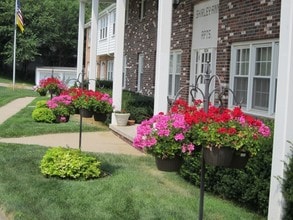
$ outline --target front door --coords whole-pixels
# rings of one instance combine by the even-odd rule
[[[215,68],[216,64],[215,60],[215,49],[213,48],[207,48],[203,49],[198,49],[193,51],[194,62],[193,60],[194,70],[191,85],[195,85],[196,81],[196,78],[201,75],[202,75],[197,82],[198,83],[197,85],[200,90],[204,93],[205,89],[204,80],[204,75],[206,74],[208,63],[210,64],[211,75],[216,73],[215,72]],[[198,99],[203,99],[201,92],[197,92],[195,98]],[[210,86],[210,90],[211,92],[214,88],[214,82],[211,82]],[[210,101],[213,101],[213,97],[212,97]]]

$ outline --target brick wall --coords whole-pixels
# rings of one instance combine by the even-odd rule
[[[228,82],[229,79],[231,47],[231,43],[268,39],[279,38],[280,10],[281,0],[220,0],[219,9],[218,43],[217,52],[217,72],[221,77],[224,82]]]
[[[232,43],[267,39],[279,38],[280,8],[281,0],[219,0],[219,16],[217,57],[216,72],[221,78],[223,82],[228,83],[229,79],[231,48]],[[140,21],[139,16],[140,0],[129,0],[129,22],[126,26],[125,33],[125,43],[124,50],[127,57],[127,70],[126,89],[136,92],[138,61],[138,54],[142,52],[145,56],[142,94],[154,96],[155,73],[156,49],[158,0],[147,0],[145,17]],[[193,8],[195,4],[202,2],[202,0],[186,0],[181,2],[179,6],[173,10],[171,38],[171,50],[182,50],[182,61],[180,85],[181,87],[189,84],[191,53],[192,36],[193,14]],[[186,92],[184,96],[188,97]]]
[[[125,55],[127,55],[127,66],[129,67],[127,70],[126,89],[133,91],[136,91],[138,68],[138,54],[143,53],[145,57],[144,64],[143,86],[142,91],[143,95],[154,96],[155,73],[157,26],[158,0],[150,0],[146,1],[146,11],[145,16],[141,21],[139,18],[139,7],[140,0],[129,0],[129,20],[125,30],[125,42],[124,47]],[[191,1],[184,1],[177,8],[173,10],[171,41],[171,50],[181,49],[182,52],[181,86],[188,84],[190,67],[190,61],[192,33],[192,10]],[[166,83],[169,81],[166,78]]]

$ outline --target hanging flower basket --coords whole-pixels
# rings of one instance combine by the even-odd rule
[[[79,110],[80,115],[85,118],[91,118],[93,116],[93,112],[87,109],[83,109],[83,108]]]
[[[245,167],[248,161],[249,157],[248,153],[235,150],[235,149],[228,147],[223,147],[219,148],[215,147],[211,147],[207,148],[203,148],[204,152],[204,159],[207,164],[214,166],[218,166],[222,167],[231,168],[241,169]]]
[[[97,121],[105,122],[107,118],[107,114],[105,113],[94,112],[93,116],[94,114],[94,120]]]
[[[67,123],[69,120],[70,119],[70,115],[64,116],[60,116],[59,114],[57,117],[56,115],[55,123]]]
[[[156,167],[157,165],[158,170],[162,171],[171,172],[175,172],[179,171],[181,166],[183,162],[183,158],[178,156],[174,158],[167,158],[163,159],[158,157],[155,157]]]

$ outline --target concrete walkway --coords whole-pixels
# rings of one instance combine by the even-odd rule
[[[112,131],[98,132],[82,132],[81,139],[81,146],[82,150],[92,152],[111,153],[126,154],[139,156],[143,156],[144,154],[137,150],[129,144],[129,142],[124,141],[116,135],[118,130],[116,130],[115,134]],[[0,142],[5,143],[15,143],[22,144],[39,145],[47,147],[53,147],[58,146],[76,148],[76,150],[79,146],[79,139],[80,135],[78,131],[75,133],[67,133],[51,134],[35,136],[24,137],[16,138],[0,138]],[[31,97],[17,99],[0,108],[0,124],[15,114],[30,103],[35,98]],[[134,128],[124,128],[126,129],[121,128],[119,129],[125,130],[127,134],[125,134],[128,138],[133,135]],[[129,131],[130,135],[127,135]]]

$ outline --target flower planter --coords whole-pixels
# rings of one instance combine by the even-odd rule
[[[234,149],[227,147],[223,147],[219,148],[215,147],[205,148],[205,147],[203,148],[204,158],[205,162],[210,165],[216,166],[229,167],[231,163],[233,157],[234,151]]]
[[[130,113],[115,113],[116,121],[117,125],[120,126],[126,126],[130,115]]]
[[[158,157],[155,157],[156,167],[157,165],[158,170],[163,171],[170,172],[174,172],[179,171],[180,168],[183,162],[182,158],[181,157],[177,157],[169,159],[170,158],[162,159]]]
[[[65,123],[69,121],[70,117],[70,115],[66,116],[56,116],[55,123]]]
[[[128,120],[127,125],[130,126],[135,124],[135,120]]]
[[[249,157],[248,153],[244,152],[236,151],[235,149],[228,147],[223,147],[219,148],[215,147],[212,147],[208,148],[203,148],[204,152],[204,159],[207,164],[214,166],[219,166],[229,168],[241,169],[245,167],[248,161]]]
[[[229,168],[242,169],[246,166],[247,163],[249,158],[249,154],[247,152],[235,151],[230,165]]]
[[[87,109],[80,109],[79,112],[82,117],[87,118],[91,118],[93,116],[93,112]]]
[[[105,122],[107,118],[107,114],[104,113],[94,112],[93,116],[94,114],[94,120],[97,121]]]
[[[48,91],[40,91],[39,94],[41,96],[46,96],[47,92]]]

